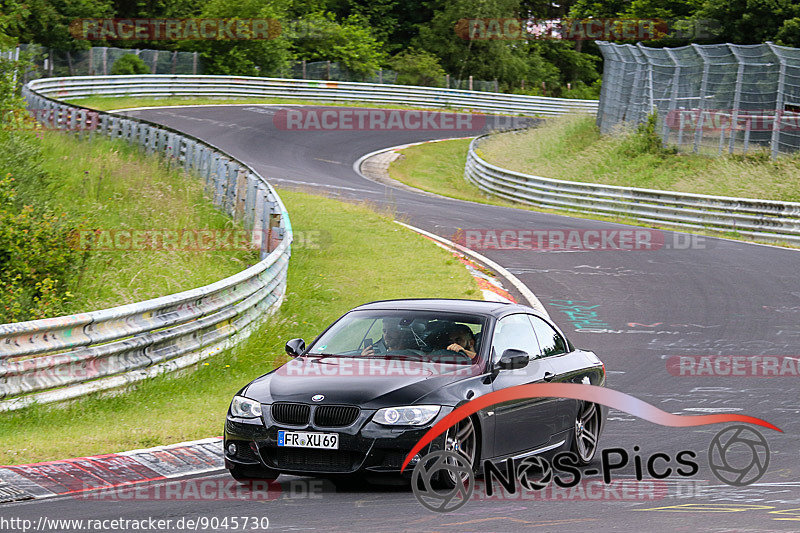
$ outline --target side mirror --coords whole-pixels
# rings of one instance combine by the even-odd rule
[[[506,349],[503,353],[496,365],[497,369],[507,370],[520,369],[526,367],[529,362],[529,357],[527,353],[521,350],[515,349]]]
[[[305,341],[301,338],[295,338],[287,342],[285,346],[285,350],[287,354],[293,357],[297,357],[301,355],[305,350]]]

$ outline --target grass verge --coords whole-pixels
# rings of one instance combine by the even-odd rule
[[[44,132],[42,137],[43,167],[46,173],[57,178],[49,182],[45,193],[51,203],[79,228],[107,230],[106,236],[122,230],[221,230],[240,229],[240,225],[215,208],[210,198],[205,195],[202,181],[166,167],[159,159],[143,155],[135,148],[120,141],[114,142],[98,138],[88,143],[60,133]],[[257,252],[249,250],[223,249],[207,251],[146,249],[123,240],[100,249],[91,249],[88,240],[77,239],[74,244],[81,249],[79,272],[68,284],[73,297],[66,302],[67,312],[81,312],[145,300],[209,284],[239,272],[258,261]]]
[[[0,414],[0,464],[17,464],[117,451],[221,435],[226,411],[231,398],[247,382],[286,360],[283,345],[287,339],[295,337],[311,339],[329,323],[349,309],[367,301],[389,298],[424,297],[481,298],[474,280],[455,258],[429,241],[393,223],[389,216],[377,213],[367,206],[350,204],[302,192],[279,190],[292,218],[293,229],[301,235],[316,236],[302,240],[306,245],[293,247],[286,300],[275,316],[241,345],[212,358],[195,372],[177,377],[162,376],[140,384],[128,393],[110,397],[88,397],[66,406],[36,406],[17,412]]]

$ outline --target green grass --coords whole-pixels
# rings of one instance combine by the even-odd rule
[[[120,230],[236,229],[241,227],[215,208],[204,192],[203,181],[168,168],[156,158],[145,156],[125,143],[96,139],[86,143],[75,137],[46,131],[42,136],[45,172],[57,178],[50,183],[46,194],[52,206],[85,229]],[[216,250],[212,251],[124,249],[120,250],[94,250],[81,254],[82,271],[69,282],[69,290],[75,296],[67,302],[68,312],[81,312],[114,306],[166,295],[205,285],[235,274],[258,261],[257,252],[245,250]]]
[[[430,192],[459,199],[475,201],[477,199],[492,201],[491,197],[485,194],[476,187],[464,179],[464,170],[470,139],[456,139],[422,144],[409,147],[400,151],[401,156],[390,165],[390,176],[395,179],[411,186]]]
[[[293,247],[286,300],[278,312],[245,342],[210,359],[195,372],[179,377],[160,377],[140,384],[130,392],[112,397],[89,397],[65,406],[34,406],[23,411],[0,414],[0,464],[16,464],[117,451],[221,435],[226,410],[233,394],[249,381],[285,360],[283,345],[288,338],[301,337],[310,340],[330,322],[352,307],[375,299],[417,297],[482,298],[475,281],[455,258],[432,243],[392,222],[389,216],[377,213],[365,205],[355,205],[301,192],[279,190],[289,212],[295,233],[316,238],[306,240],[307,245]]]
[[[787,201],[800,201],[800,155],[792,157],[781,157],[772,162],[764,152],[757,152],[749,156],[727,155],[716,157],[646,149],[641,135],[631,134],[600,135],[593,117],[570,116],[551,120],[541,127],[520,133],[504,133],[493,136],[480,146],[479,155],[492,164],[520,172],[558,179],[694,193]]]

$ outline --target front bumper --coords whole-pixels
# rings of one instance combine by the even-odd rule
[[[396,428],[382,426],[371,421],[375,410],[362,410],[354,423],[346,427],[316,427],[313,423],[300,426],[279,424],[270,417],[270,406],[264,404],[262,419],[243,419],[227,416],[224,435],[225,465],[228,470],[234,466],[264,466],[282,473],[298,475],[385,474],[400,474],[402,465],[408,453],[432,426],[451,411],[452,407],[443,406],[436,418],[425,426]],[[278,430],[326,433],[336,433],[340,436],[338,450],[278,447]],[[443,437],[436,439],[423,450],[420,455],[442,448]],[[236,444],[236,454],[230,454],[228,447],[231,442]],[[412,468],[407,468],[402,474],[410,477]]]

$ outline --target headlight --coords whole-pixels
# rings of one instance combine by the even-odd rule
[[[235,417],[244,418],[254,418],[261,417],[262,413],[261,404],[257,401],[240,396],[234,396],[230,408],[231,415]]]
[[[385,408],[378,410],[373,417],[373,421],[379,424],[385,425],[400,426],[406,425],[415,426],[423,425],[431,421],[440,412],[440,406],[430,405],[421,405],[417,406],[412,406]]]

